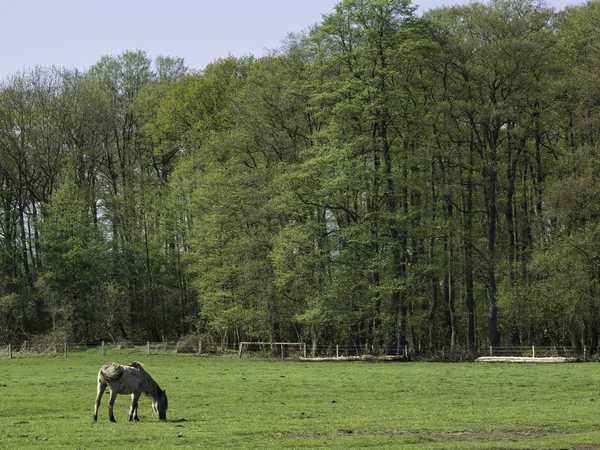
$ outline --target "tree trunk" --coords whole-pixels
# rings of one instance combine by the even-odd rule
[[[487,206],[486,215],[487,252],[486,285],[486,290],[488,307],[487,322],[488,345],[495,346],[499,345],[499,337],[497,325],[497,294],[495,252],[496,228],[497,215],[496,194],[497,175],[494,162],[492,162],[488,176],[487,187],[484,191],[486,206]]]

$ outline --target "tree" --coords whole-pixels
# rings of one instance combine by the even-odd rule
[[[413,118],[419,116],[418,103],[409,81],[415,70],[413,47],[418,40],[412,26],[414,8],[408,1],[341,1],[333,13],[324,17],[323,23],[312,31],[311,38],[315,51],[313,70],[318,89],[311,96],[311,107],[322,126],[304,164],[308,171],[312,169],[321,189],[305,200],[321,207],[319,217],[331,216],[337,231],[335,251],[349,258],[364,269],[361,277],[366,283],[356,291],[361,303],[371,304],[369,308],[361,308],[367,315],[362,320],[369,322],[367,340],[377,347],[403,349],[409,334],[407,321],[409,306],[406,288],[409,252],[410,211],[420,195],[410,190],[411,178],[414,174],[411,153],[415,146],[415,130]],[[348,264],[339,260],[339,268]]]
[[[44,258],[43,268],[36,283],[40,296],[44,299],[52,320],[52,330],[56,332],[60,331],[70,338],[85,340],[101,338],[106,331],[100,327],[101,317],[112,312],[103,310],[107,306],[103,300],[103,294],[108,278],[108,252],[100,225],[95,222],[87,191],[77,185],[74,170],[71,166],[65,172],[63,181],[53,194],[45,209],[43,220],[39,225],[41,235]]]
[[[268,336],[271,340],[297,339],[286,301],[281,299],[276,289],[274,268],[270,256],[274,236],[288,215],[277,207],[277,179],[287,165],[297,160],[298,154],[307,142],[308,133],[303,114],[304,100],[294,78],[304,70],[303,63],[293,56],[267,57],[259,62],[240,66],[244,71],[231,72],[232,61],[225,61],[209,68],[203,76],[210,77],[205,82],[226,93],[221,108],[209,109],[196,124],[198,131],[210,126],[211,136],[199,147],[195,161],[201,162],[202,171],[198,173],[192,245],[194,250],[192,267],[197,277],[195,285],[201,300],[201,329],[218,334],[221,339],[228,341]],[[219,92],[204,91],[203,97],[209,98]],[[222,119],[219,124],[212,125],[218,117]]]
[[[535,230],[535,245],[530,264],[531,277],[529,287],[535,308],[531,315],[536,319],[534,330],[537,339],[552,343],[565,342],[577,347],[598,345],[599,304],[597,298],[598,271],[597,267],[598,253],[597,239],[598,217],[597,200],[598,196],[597,143],[599,93],[596,84],[600,54],[596,42],[598,31],[595,24],[600,16],[599,2],[591,2],[578,7],[568,8],[561,14],[553,57],[558,73],[549,89],[556,99],[555,124],[552,134],[554,165],[544,180],[542,222]]]
[[[533,219],[529,214],[527,184],[541,183],[540,177],[528,180],[539,173],[541,161],[539,155],[541,144],[540,116],[547,107],[541,93],[551,45],[551,23],[552,13],[541,4],[529,1],[496,1],[489,5],[475,4],[434,12],[431,16],[443,50],[445,63],[437,65],[439,74],[442,78],[445,124],[452,124],[441,133],[448,133],[448,139],[440,140],[469,153],[462,160],[468,163],[462,173],[468,177],[467,186],[472,186],[476,172],[483,192],[482,205],[485,228],[485,240],[483,280],[486,288],[487,306],[487,340],[490,345],[498,345],[500,341],[498,321],[498,268],[500,264],[497,229],[501,212],[499,204],[503,204],[507,240],[502,243],[502,249],[507,256],[507,284],[515,284],[515,265],[517,257],[526,258],[527,235]],[[467,247],[473,243],[471,236],[472,193],[469,189],[466,200]],[[522,187],[526,196],[516,200],[518,178],[525,183]],[[521,238],[521,251],[517,252],[517,235]],[[523,210],[525,215],[517,220],[514,214]],[[471,287],[467,303],[471,314]],[[472,261],[472,256],[467,248],[466,261]],[[526,224],[517,231],[515,223]],[[469,343],[474,339],[469,330]]]
[[[41,252],[39,246],[39,234],[35,224],[39,218],[41,205],[48,201],[64,158],[64,152],[59,125],[62,115],[58,102],[61,91],[63,73],[53,68],[37,68],[29,72],[17,74],[6,81],[0,93],[0,195],[2,203],[2,243],[3,254],[1,284],[0,292],[11,297],[11,303],[18,305],[22,321],[21,329],[35,330],[44,328],[44,316],[41,303],[34,300],[33,285],[36,271],[41,265]]]

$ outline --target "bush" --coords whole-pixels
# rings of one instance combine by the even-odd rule
[[[134,348],[134,344],[130,342],[125,340],[124,341],[120,341],[115,344],[115,348],[120,350],[121,349],[130,349]]]
[[[198,353],[199,349],[199,345],[200,337],[196,335],[188,335],[183,337],[177,342],[176,349],[176,353]]]

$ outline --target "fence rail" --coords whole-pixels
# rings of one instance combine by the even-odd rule
[[[0,354],[11,358],[15,357],[43,355],[66,356],[70,353],[85,350],[96,349],[106,355],[116,351],[130,351],[132,355],[140,354],[183,353],[201,355],[249,355],[273,356],[296,359],[301,357],[342,358],[368,356],[391,356],[407,359],[436,360],[470,360],[480,356],[573,357],[583,361],[600,360],[600,347],[588,347],[578,348],[562,346],[523,346],[501,347],[481,347],[474,353],[465,349],[444,349],[432,354],[408,347],[389,349],[378,349],[348,345],[314,345],[310,343],[260,342],[220,343],[199,338],[175,341],[152,342],[101,342],[79,343],[57,340],[37,342],[25,342],[17,344],[0,345]]]

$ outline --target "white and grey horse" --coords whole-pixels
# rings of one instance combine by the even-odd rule
[[[108,404],[109,417],[111,422],[116,422],[113,412],[113,407],[117,394],[131,394],[132,400],[128,418],[130,422],[133,420],[138,421],[138,401],[142,393],[144,393],[152,397],[152,407],[160,420],[166,420],[166,415],[168,407],[168,403],[166,391],[162,390],[150,375],[146,371],[141,363],[134,362],[130,365],[123,365],[110,362],[104,364],[98,373],[97,382],[97,395],[95,403],[93,420],[97,421],[98,411],[102,396],[106,388],[110,387],[110,396]]]

